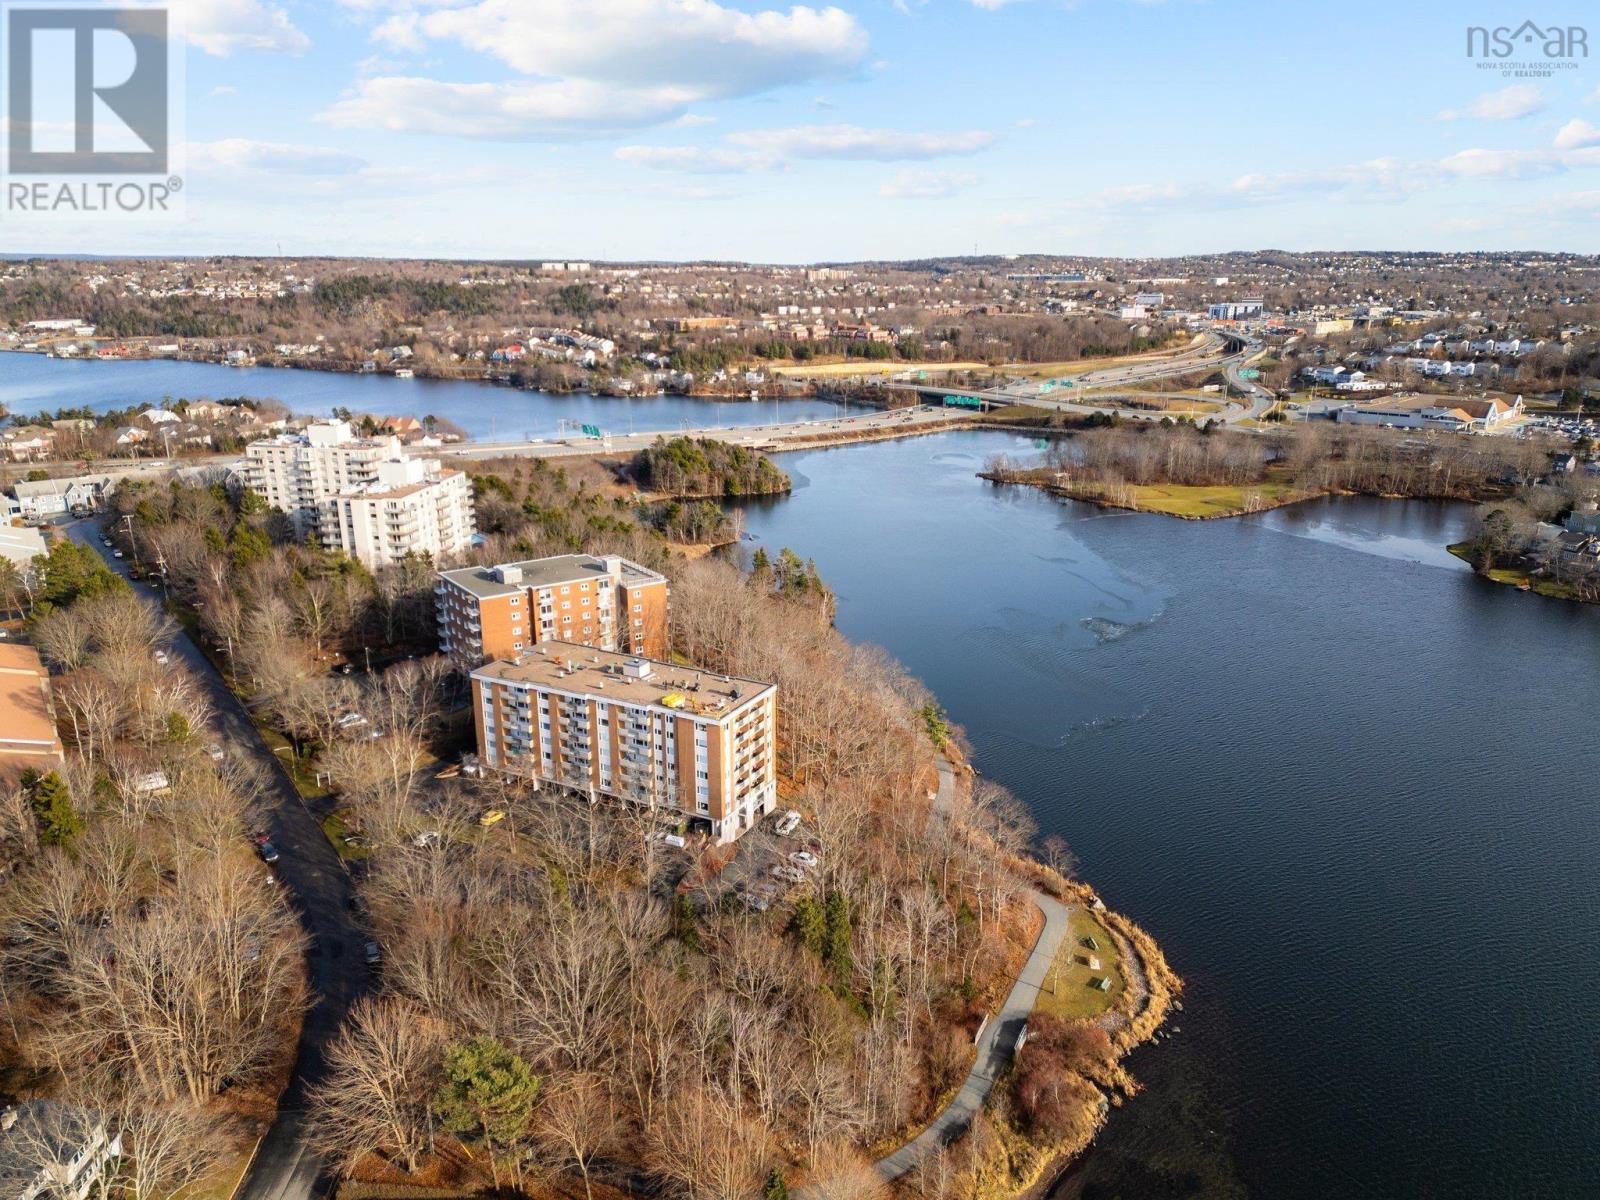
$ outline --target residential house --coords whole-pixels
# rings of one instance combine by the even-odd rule
[[[108,1129],[102,1116],[90,1110],[49,1100],[32,1100],[0,1110],[0,1200],[86,1200],[110,1162],[122,1154],[120,1134]]]

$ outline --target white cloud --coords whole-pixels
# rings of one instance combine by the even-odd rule
[[[1600,145],[1600,128],[1582,118],[1573,118],[1557,132],[1554,144],[1558,149],[1571,150]]]
[[[222,97],[235,95],[238,89],[230,85],[216,85],[210,91],[210,96],[215,97]]]
[[[1509,86],[1499,90],[1483,93],[1463,108],[1440,111],[1437,119],[1447,121],[1465,118],[1487,120],[1517,120],[1536,114],[1546,108],[1546,101],[1539,87],[1533,84]]]
[[[260,0],[169,0],[169,6],[186,40],[211,55],[225,57],[237,51],[250,50],[302,53],[311,46],[310,39],[294,25],[283,8]]]
[[[728,135],[728,142],[780,160],[825,158],[876,161],[915,160],[976,153],[993,145],[996,140],[994,133],[976,130],[951,133],[923,133],[867,128],[841,124],[740,132]]]
[[[709,0],[490,0],[346,0],[350,7],[384,15],[370,31],[373,39],[391,51],[418,54],[436,42],[451,42],[504,63],[528,80],[489,83],[430,80],[393,72],[391,78],[360,82],[354,92],[322,115],[337,125],[511,139],[597,136],[682,118],[691,104],[756,95],[798,83],[850,77],[860,69],[869,41],[855,17],[838,8],[805,6],[744,12]],[[429,111],[431,102],[443,103],[444,112]]]
[[[235,174],[249,170],[280,174],[330,176],[356,174],[369,165],[359,157],[332,148],[255,141],[246,139],[224,139],[213,142],[188,144],[188,154],[191,167],[219,174]]]
[[[690,112],[684,114],[673,122],[674,126],[686,128],[699,127],[711,125],[717,123],[717,118],[703,114]]]
[[[682,117],[692,97],[664,89],[648,91],[612,87],[587,81],[562,81],[543,83],[452,83],[417,77],[381,76],[359,81],[351,93],[318,115],[318,120],[339,128],[391,130],[499,140],[552,140],[608,136]]]
[[[923,133],[842,125],[828,125],[745,131],[727,134],[720,146],[708,148],[681,146],[662,147],[624,146],[617,150],[616,158],[656,169],[702,174],[763,172],[782,168],[792,162],[804,160],[913,161],[977,153],[993,144],[996,136],[983,130],[948,133]]]
[[[1321,199],[1352,202],[1387,200],[1450,186],[1461,181],[1502,182],[1540,178],[1600,167],[1600,128],[1575,120],[1562,129],[1551,146],[1514,149],[1471,148],[1437,159],[1411,161],[1389,157],[1309,169],[1260,172],[1243,175],[1225,184],[1169,182],[1125,185],[1108,188],[1070,202],[1070,208],[1093,211],[1150,210],[1182,206],[1197,209],[1225,209],[1287,201],[1313,196]]]
[[[619,147],[614,154],[617,159],[653,169],[694,174],[750,173],[774,169],[777,164],[752,153],[721,148],[704,148],[688,146],[653,146],[631,145]]]
[[[948,196],[975,184],[978,178],[975,174],[941,172],[912,168],[907,168],[900,171],[879,187],[879,195],[890,198],[936,198]]]
[[[708,0],[591,0],[579,5],[567,0],[481,0],[477,4],[437,8],[420,18],[419,29],[429,37],[455,40],[466,47],[494,57],[523,74],[607,81],[629,87],[668,86],[695,90],[708,97],[749,95],[793,83],[852,74],[866,53],[868,36],[855,18],[837,7],[742,12]]]

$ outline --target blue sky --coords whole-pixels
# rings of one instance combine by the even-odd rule
[[[1260,248],[1600,249],[1600,20],[1592,30],[1594,56],[1544,78],[1509,77],[1465,54],[1467,25],[1582,25],[1586,12],[1573,4],[1530,9],[1434,3],[1265,4],[1249,0],[852,0],[802,7],[734,0],[175,0],[186,29],[186,219],[180,224],[11,225],[0,236],[5,251],[312,253],[448,256],[807,260],[1019,252],[1157,255]]]

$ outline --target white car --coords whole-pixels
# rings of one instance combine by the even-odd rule
[[[799,883],[804,882],[806,877],[803,872],[792,866],[784,864],[778,864],[771,868],[770,874],[775,878],[793,883]]]
[[[806,849],[791,853],[788,857],[790,861],[803,870],[811,870],[819,866],[820,861],[816,855]]]
[[[789,810],[782,815],[775,826],[775,832],[780,836],[791,836],[800,823],[802,814],[794,810]]]
[[[154,661],[159,665],[168,665],[170,661],[169,655],[163,650],[158,649],[154,653]]]
[[[356,712],[348,712],[339,717],[335,723],[337,729],[346,730],[358,728],[368,725],[368,721],[364,716]]]
[[[438,844],[441,834],[436,830],[426,830],[414,835],[411,840],[414,847],[419,848],[426,848]]]
[[[118,548],[113,551],[113,557],[120,560],[124,558],[124,552]]]

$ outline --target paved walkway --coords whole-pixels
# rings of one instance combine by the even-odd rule
[[[979,1040],[974,1064],[957,1095],[918,1136],[878,1162],[875,1167],[884,1180],[895,1181],[916,1169],[925,1160],[961,1136],[989,1098],[996,1080],[1014,1058],[1018,1039],[1067,931],[1070,907],[1035,890],[1028,894],[1045,916],[1043,927],[1025,964],[999,1011],[991,1016]],[[939,788],[934,808],[941,816],[949,816],[955,797],[954,769],[941,758]]]

